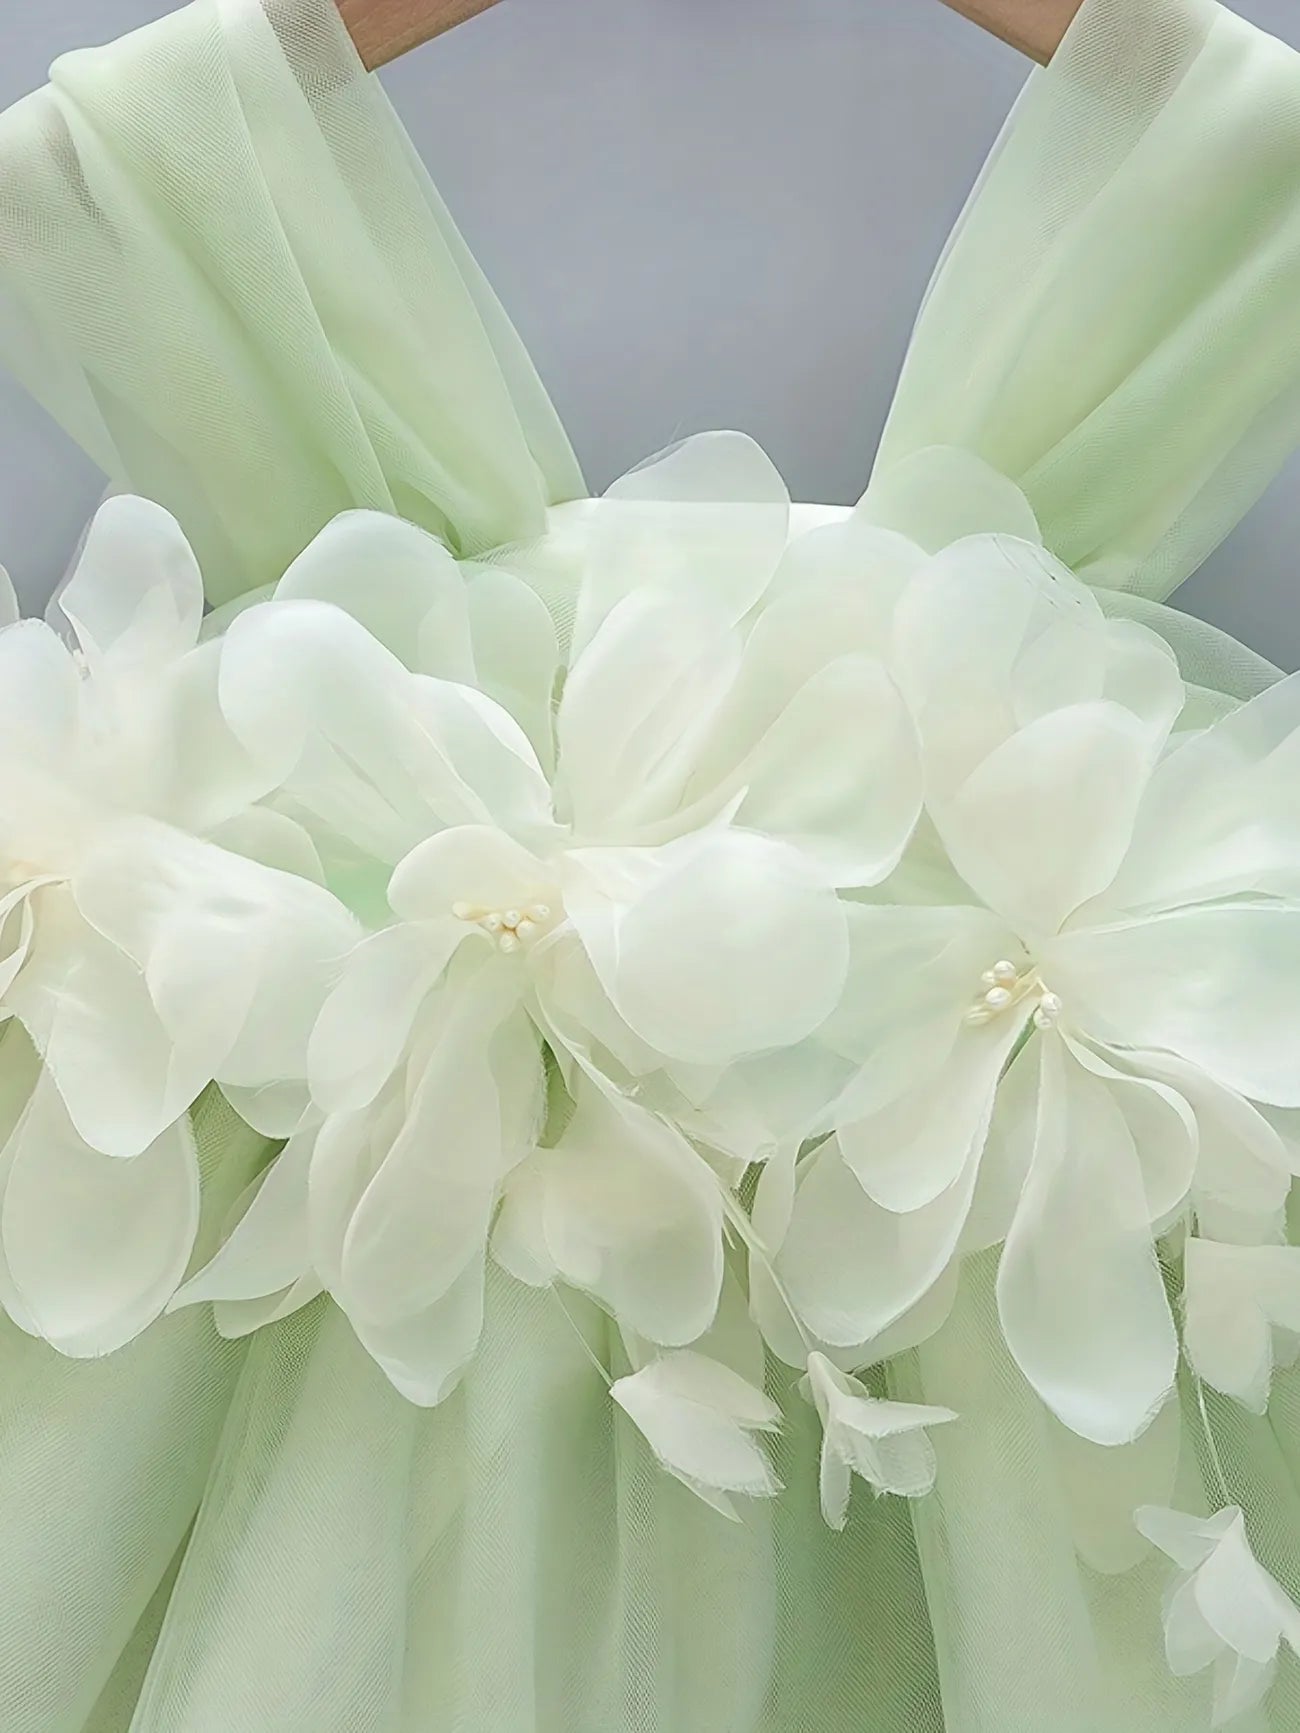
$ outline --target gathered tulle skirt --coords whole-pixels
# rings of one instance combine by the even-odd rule
[[[785,1412],[774,1455],[786,1491],[727,1520],[662,1472],[608,1393],[599,1367],[619,1368],[616,1329],[594,1305],[490,1275],[484,1347],[457,1392],[436,1410],[418,1409],[394,1391],[327,1298],[238,1345],[221,1341],[204,1312],[183,1311],[113,1358],[74,1363],[0,1324],[0,1516],[7,1547],[0,1587],[0,1689],[5,1733],[810,1733],[1191,1733],[1211,1728],[1210,1677],[1173,1678],[1164,1656],[1160,1605],[1167,1561],[1146,1551],[1131,1526],[1133,1506],[1152,1498],[1245,1505],[1259,1558],[1293,1595],[1300,1592],[1300,1373],[1279,1374],[1267,1418],[1188,1389],[1135,1448],[1107,1453],[1064,1432],[1026,1387],[1001,1344],[988,1256],[967,1262],[953,1313],[935,1337],[890,1365],[891,1391],[921,1401],[940,1389],[962,1417],[937,1433],[938,1490],[916,1504],[858,1489],[842,1534],[822,1522],[817,1489],[817,1421],[788,1368],[771,1361],[768,1385]],[[1287,1654],[1266,1710],[1245,1727],[1264,1733],[1300,1728],[1300,1666]],[[219,1103],[200,1122],[201,1141],[240,1139]]]

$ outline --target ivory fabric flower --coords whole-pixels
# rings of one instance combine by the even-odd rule
[[[121,496],[106,503],[95,517],[76,571],[58,600],[70,642],[44,622],[18,620],[12,606],[0,637],[0,881],[0,1017],[20,1025],[44,1066],[33,1071],[28,1044],[14,1028],[5,1033],[3,1068],[24,1081],[0,1159],[0,1279],[14,1320],[72,1354],[101,1354],[130,1338],[161,1310],[188,1262],[198,1218],[198,1179],[185,1112],[213,1076],[275,1064],[302,1068],[307,1033],[279,1017],[273,1055],[255,1024],[259,995],[278,960],[290,976],[316,956],[337,957],[352,936],[350,918],[323,890],[237,854],[283,848],[283,832],[270,814],[261,822],[249,810],[265,784],[223,724],[216,703],[216,650],[198,643],[203,604],[201,576],[179,528],[164,510],[142,499]],[[222,908],[217,932],[179,916],[144,974],[115,940],[123,903],[133,925],[174,904],[206,880]],[[268,927],[278,936],[274,955],[264,948]]]
[[[1189,1238],[1184,1251],[1184,1341],[1188,1359],[1199,1377],[1257,1413],[1265,1412],[1279,1339],[1293,1344],[1300,1335],[1300,1247],[1287,1245],[1235,1245],[1198,1236]]]
[[[920,780],[912,728],[898,689],[858,632],[806,619],[805,546],[788,542],[788,501],[776,473],[750,441],[722,434],[689,442],[558,522],[546,542],[463,570],[437,541],[389,517],[354,513],[329,527],[286,575],[274,599],[233,619],[223,640],[220,697],[228,724],[277,790],[276,808],[309,827],[332,883],[376,929],[355,949],[325,1001],[311,1040],[307,1082],[321,1126],[305,1166],[311,1264],[391,1377],[417,1401],[440,1400],[473,1350],[481,1321],[482,1257],[499,1199],[509,1193],[501,1259],[528,1279],[563,1279],[596,1294],[652,1341],[679,1348],[708,1327],[720,1281],[721,1178],[653,1106],[704,1099],[734,1061],[799,1044],[834,1011],[843,990],[849,943],[840,887],[875,884],[897,865],[919,812]],[[263,1207],[259,1196],[239,1226],[240,1295],[217,1266],[186,1295],[275,1299],[248,1257]],[[544,1119],[543,1043],[577,1111],[555,1148],[531,1156]],[[901,538],[866,530],[883,564],[906,565],[913,552]],[[550,591],[555,614],[572,621],[566,655],[537,591]]]
[[[826,1346],[870,1342],[920,1306],[963,1252],[1003,1241],[997,1294],[1005,1338],[1025,1375],[1064,1423],[1095,1443],[1120,1444],[1137,1436],[1170,1393],[1179,1349],[1152,1240],[1187,1209],[1229,1212],[1241,1237],[1276,1238],[1294,1157],[1256,1103],[1286,1108],[1300,1103],[1300,1058],[1292,1012],[1300,968],[1300,886],[1295,766],[1300,757],[1300,682],[1287,679],[1201,733],[1175,733],[1186,693],[1169,649],[1146,628],[1105,619],[1094,597],[1041,549],[1012,539],[976,537],[947,549],[904,587],[894,615],[891,664],[918,723],[928,815],[913,855],[873,902],[855,907],[850,991],[827,1040],[862,1063],[826,1121],[837,1131],[801,1162],[775,1266],[807,1330]],[[883,906],[891,892],[912,906]]]
[[[889,1401],[873,1397],[860,1380],[840,1370],[824,1355],[816,1351],[808,1357],[808,1371],[801,1387],[816,1409],[823,1428],[820,1475],[820,1494],[823,1516],[830,1527],[841,1531],[847,1519],[852,1475],[856,1473],[876,1491],[914,1498],[932,1490],[937,1472],[936,1456],[925,1429],[957,1419],[956,1413],[946,1408]]]
[[[661,1356],[613,1384],[610,1394],[646,1438],[661,1465],[724,1516],[738,1521],[732,1494],[772,1498],[782,1489],[754,1434],[774,1431],[779,1423],[779,1408],[760,1390],[727,1365],[699,1352],[681,1350]]]
[[[1164,1620],[1167,1656],[1173,1673],[1182,1676],[1214,1668],[1214,1727],[1224,1726],[1262,1702],[1276,1674],[1278,1652],[1283,1642],[1300,1656],[1300,1609],[1252,1554],[1241,1509],[1231,1505],[1204,1519],[1162,1507],[1142,1506],[1133,1519],[1141,1533],[1179,1566],[1181,1573],[1165,1597]]]

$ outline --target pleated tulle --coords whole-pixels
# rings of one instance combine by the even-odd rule
[[[0,355],[120,488],[154,497],[180,518],[200,558],[213,601],[273,581],[329,517],[355,506],[395,512],[441,534],[466,555],[540,532],[546,505],[584,491],[568,443],[519,341],[460,239],[376,81],[364,76],[335,7],[320,0],[202,0],[106,48],[66,55],[53,68],[51,85],[0,116]]]
[[[430,1413],[398,1397],[325,1300],[237,1346],[219,1341],[205,1312],[181,1312],[108,1361],[75,1364],[0,1324],[0,1728],[5,1733],[1209,1733],[1208,1686],[1170,1677],[1159,1630],[1164,1565],[1136,1550],[1127,1515],[1144,1498],[1242,1503],[1262,1563],[1300,1596],[1300,1375],[1279,1375],[1267,1418],[1186,1393],[1136,1452],[1101,1453],[1064,1434],[1032,1396],[1001,1344],[987,1257],[968,1266],[949,1322],[887,1372],[892,1393],[960,1410],[937,1434],[939,1488],[916,1507],[857,1488],[845,1533],[827,1530],[817,1505],[815,1417],[778,1366],[769,1375],[786,1420],[775,1449],[785,1492],[729,1523],[655,1468],[592,1363],[619,1364],[604,1315],[492,1276],[484,1347],[459,1391]],[[0,118],[0,350],[110,476],[171,506],[202,554],[216,601],[267,582],[338,509],[362,504],[412,517],[469,554],[540,533],[547,505],[581,490],[564,437],[523,353],[326,0],[202,0],[121,44],[61,62],[53,87]],[[1263,660],[1149,601],[1167,594],[1249,505],[1300,429],[1300,78],[1294,56],[1203,0],[1087,0],[1055,66],[1030,84],[934,278],[883,446],[875,492],[925,503],[934,447],[972,451],[1023,489],[1053,550],[1174,642],[1187,677],[1209,693],[1248,696],[1274,676]],[[212,1229],[266,1148],[212,1098],[198,1115]],[[1300,1725],[1300,1678],[1287,1658],[1267,1709],[1245,1733],[1293,1733]]]
[[[324,1302],[261,1334],[250,1346],[133,1725],[136,1732],[343,1729],[364,1733],[431,1729],[710,1730],[941,1728],[937,1682],[908,1510],[901,1503],[862,1501],[843,1536],[825,1530],[816,1501],[813,1425],[792,1404],[780,1465],[790,1478],[786,1498],[729,1524],[657,1469],[640,1438],[616,1411],[586,1349],[610,1356],[609,1324],[592,1307],[528,1291],[498,1276],[490,1284],[488,1337],[463,1387],[437,1411],[419,1411],[398,1396],[355,1342],[343,1317]]]
[[[1053,551],[1080,576],[1097,585],[1164,598],[1201,563],[1255,499],[1300,437],[1300,326],[1293,315],[1300,286],[1300,74],[1295,53],[1210,0],[1086,0],[1047,72],[1031,77],[955,229],[928,289],[881,444],[877,479],[926,446],[958,445],[974,451],[1023,488]]]

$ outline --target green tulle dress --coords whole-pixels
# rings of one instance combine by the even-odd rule
[[[1262,1417],[1191,1380],[1136,1447],[1112,1452],[1070,1434],[1036,1399],[1002,1344],[988,1252],[967,1259],[947,1323],[890,1362],[892,1394],[959,1410],[962,1423],[937,1429],[938,1485],[924,1500],[857,1497],[841,1534],[818,1511],[816,1414],[777,1377],[786,1423],[772,1447],[784,1492],[729,1523],[667,1475],[612,1406],[589,1361],[612,1354],[604,1312],[574,1293],[566,1306],[490,1267],[485,1340],[455,1395],[426,1410],[393,1389],[327,1296],[237,1342],[220,1337],[207,1305],[176,1312],[104,1360],[69,1360],[0,1318],[0,1729],[21,1733],[1209,1733],[1211,1679],[1169,1671],[1160,1616],[1169,1562],[1132,1531],[1134,1505],[1243,1506],[1256,1555],[1293,1599],[1300,1597],[1300,1372],[1280,1370]],[[340,511],[365,507],[413,520],[465,559],[538,537],[551,508],[586,492],[563,431],[514,331],[466,250],[375,81],[363,73],[330,0],[200,0],[111,47],[67,55],[46,88],[0,117],[0,353],[120,490],[144,493],[174,512],[199,555],[214,606],[260,591]],[[972,454],[1024,494],[1049,549],[1099,592],[1106,612],[1155,626],[1209,706],[1262,692],[1277,675],[1262,658],[1162,604],[1249,507],[1300,435],[1300,60],[1209,0],[1087,0],[1050,70],[1033,75],[963,212],[928,290],[865,497],[876,521],[936,546],[982,528],[987,499],[952,454]],[[196,1109],[208,1249],[267,1145],[211,1090]],[[1285,1650],[1271,1694],[1239,1726],[1300,1731],[1300,1662]]]

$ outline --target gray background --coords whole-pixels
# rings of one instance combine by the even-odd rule
[[[848,503],[863,487],[917,302],[950,224],[1028,69],[1019,57],[932,0],[509,0],[387,69],[384,81],[447,201],[533,353],[595,489],[678,434],[716,425],[745,428],[768,449],[797,497]],[[8,380],[0,380],[0,554],[34,609],[60,574],[100,490],[98,475]],[[1288,667],[1300,665],[1297,462],[1179,596],[1180,601]],[[41,6],[5,4],[0,22],[0,106],[38,84],[60,50],[110,39],[171,9],[171,0],[45,0]],[[1300,45],[1298,0],[1246,0],[1237,8],[1265,27]]]

